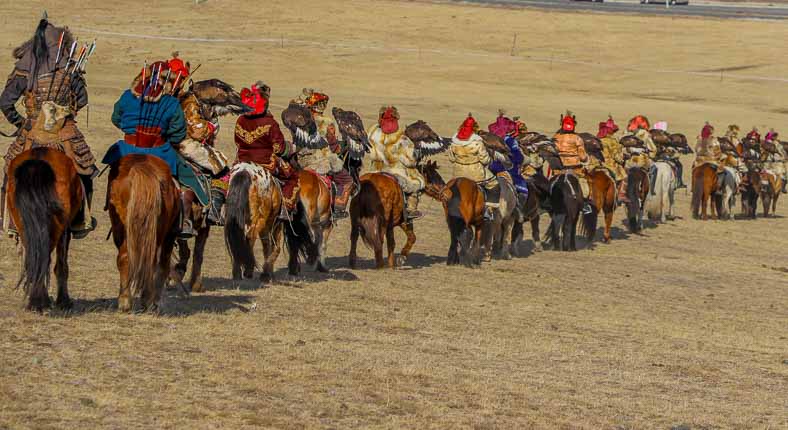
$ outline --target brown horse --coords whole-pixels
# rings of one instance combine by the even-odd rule
[[[299,171],[299,197],[297,209],[294,213],[292,222],[285,229],[285,237],[289,252],[288,268],[291,275],[297,275],[300,271],[299,257],[305,258],[307,264],[314,265],[316,270],[320,272],[328,272],[325,261],[326,257],[328,240],[333,228],[332,209],[331,205],[333,199],[332,192],[326,184],[317,173],[307,169]]]
[[[349,256],[349,266],[355,269],[357,261],[357,244],[359,237],[374,251],[376,268],[380,269],[384,267],[383,250],[384,236],[386,241],[388,253],[388,267],[393,269],[397,265],[404,264],[416,240],[412,222],[406,220],[404,212],[404,194],[396,178],[390,175],[381,173],[368,173],[360,177],[360,191],[351,202],[350,207],[351,229],[351,246]],[[395,246],[394,229],[397,225],[405,232],[407,239],[396,262],[394,254]]]
[[[603,211],[605,224],[603,240],[604,243],[609,243],[611,239],[610,231],[613,219],[613,215],[617,205],[616,200],[616,186],[615,182],[607,171],[603,169],[595,169],[587,175],[591,196],[591,212],[583,216],[581,228],[581,233],[587,237],[589,244],[593,243],[593,240],[596,233],[598,214]]]
[[[447,259],[447,265],[456,265],[461,263],[468,267],[479,266],[482,258],[481,247],[483,241],[488,248],[491,237],[483,238],[485,231],[489,223],[484,220],[485,206],[485,199],[484,194],[476,182],[466,178],[453,178],[446,184],[438,172],[437,163],[427,163],[419,168],[427,183],[425,190],[426,194],[442,203],[451,236]],[[511,236],[511,231],[507,233]]]
[[[192,292],[203,292],[202,271],[202,267],[204,256],[204,251],[210,231],[210,225],[207,221],[207,214],[199,204],[193,204],[190,212],[185,215],[190,216],[192,221],[192,226],[197,233],[195,240],[193,251],[189,248],[189,240],[181,238],[177,239],[178,251],[177,262],[171,271],[169,279],[169,285],[171,288],[179,285]],[[185,276],[190,258],[192,261],[189,283],[187,289],[182,283]]]
[[[627,219],[630,232],[637,234],[640,233],[643,227],[643,218],[645,205],[650,189],[650,183],[646,172],[642,167],[633,166],[628,169],[627,174],[627,188],[626,193],[628,201],[626,205]]]
[[[70,237],[69,227],[79,212],[83,199],[83,189],[73,161],[60,151],[44,148],[36,148],[20,153],[8,166],[8,212],[16,225],[23,250],[23,268],[17,287],[21,286],[28,298],[27,309],[41,312],[52,305],[48,293],[52,250],[56,250],[55,273],[58,289],[55,305],[66,310],[73,305],[68,293],[68,254]]]
[[[117,264],[120,274],[119,311],[132,311],[134,297],[140,293],[143,308],[155,312],[160,306],[162,291],[169,274],[171,256],[179,228],[180,206],[179,191],[166,163],[157,157],[140,154],[132,154],[124,157],[111,165],[108,183],[107,198],[113,240],[118,250]]]
[[[265,259],[261,276],[261,282],[269,282],[273,280],[273,266],[281,250],[282,232],[282,223],[277,220],[283,202],[281,190],[274,184],[274,179],[264,168],[248,163],[239,163],[233,167],[225,207],[225,216],[224,237],[226,247],[231,258],[233,279],[252,278],[256,264],[254,246],[257,239],[261,240]]]
[[[693,218],[697,219],[702,217],[703,220],[708,220],[707,207],[710,207],[712,218],[716,218],[714,204],[709,204],[712,197],[718,187],[718,180],[716,167],[708,163],[704,163],[694,167],[692,173],[692,208]]]
[[[775,216],[777,202],[780,195],[784,179],[768,171],[761,171],[760,175],[761,177],[760,195],[763,207],[764,217],[769,217],[771,212],[771,216]]]

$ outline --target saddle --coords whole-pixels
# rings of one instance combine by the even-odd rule
[[[500,206],[501,189],[506,183],[513,188],[513,183],[508,173],[504,172],[495,177],[485,181],[477,182],[477,185],[484,195],[485,201],[485,205],[492,208],[496,208]],[[494,182],[494,185],[490,186],[488,185]]]

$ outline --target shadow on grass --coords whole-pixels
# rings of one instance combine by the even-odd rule
[[[396,267],[395,270],[402,271],[421,269],[430,267],[436,264],[445,264],[446,258],[443,256],[429,255],[418,253],[411,253],[408,257],[404,265]],[[355,270],[375,270],[375,264],[374,257],[370,256],[364,258],[358,257]],[[327,259],[327,264],[329,268],[339,268],[344,267],[348,272],[348,256],[332,257]],[[384,262],[388,262],[384,253]],[[387,266],[382,270],[391,270]],[[338,271],[343,269],[334,269]],[[397,258],[400,255],[396,254]]]
[[[243,312],[249,312],[248,308],[242,305],[251,304],[256,297],[249,295],[234,295],[208,296],[192,295],[188,297],[171,290],[166,290],[162,308],[160,316],[186,316],[201,313],[224,313],[234,310],[239,310]],[[73,308],[67,311],[52,309],[50,315],[56,317],[74,317],[92,313],[118,313],[118,303],[117,298],[99,298],[97,299],[75,299]],[[139,312],[138,302],[134,312]]]

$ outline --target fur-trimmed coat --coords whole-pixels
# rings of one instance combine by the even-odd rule
[[[419,192],[425,187],[426,183],[423,177],[417,169],[414,143],[404,134],[404,130],[400,129],[393,133],[387,134],[382,131],[380,126],[376,124],[369,130],[368,135],[371,146],[369,157],[372,163],[372,170],[392,174],[397,178],[404,192],[409,194]]]
[[[454,177],[464,177],[477,182],[485,182],[495,177],[489,168],[492,160],[485,146],[482,138],[478,135],[474,133],[466,140],[459,139],[457,135],[454,135],[448,153],[449,159],[453,164],[453,173]]]

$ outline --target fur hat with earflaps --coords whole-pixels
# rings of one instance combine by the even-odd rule
[[[268,102],[270,98],[271,88],[261,81],[258,81],[250,87],[252,88],[243,88],[240,93],[242,103],[251,109],[251,111],[245,114],[251,116],[265,114],[268,109]]]

